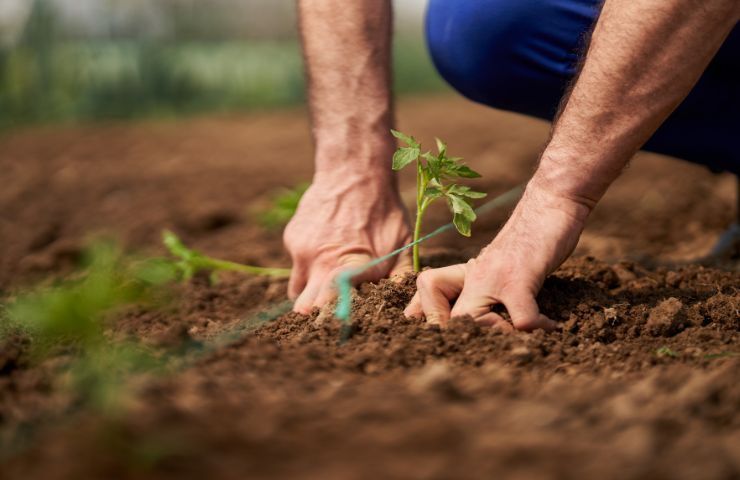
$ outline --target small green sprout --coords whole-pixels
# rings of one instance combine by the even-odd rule
[[[220,271],[231,271],[245,273],[255,275],[263,275],[277,277],[286,277],[290,275],[290,269],[251,266],[225,260],[222,260],[209,257],[195,250],[188,248],[184,244],[173,232],[165,230],[162,234],[163,243],[168,249],[171,254],[180,259],[174,264],[180,272],[183,279],[189,279],[199,272],[204,271],[210,271],[214,274]]]
[[[391,129],[392,135],[406,144],[398,149],[393,156],[392,168],[397,171],[416,161],[417,175],[416,218],[413,235],[413,241],[420,239],[423,216],[426,210],[433,201],[444,197],[453,215],[453,223],[459,233],[464,236],[471,236],[471,225],[477,218],[471,204],[471,200],[486,197],[485,193],[474,191],[469,187],[450,182],[460,178],[477,178],[481,175],[465,165],[460,157],[447,157],[447,144],[437,138],[436,141],[438,154],[434,155],[430,152],[421,153],[421,144],[413,137]],[[416,272],[420,271],[419,248],[417,243],[413,248],[413,265]]]
[[[31,334],[37,347],[43,349],[63,343],[81,345],[83,349],[106,342],[103,333],[106,326],[104,320],[109,314],[129,305],[157,300],[162,293],[158,287],[174,279],[176,275],[174,268],[153,259],[138,260],[124,255],[118,247],[110,243],[95,243],[86,253],[86,266],[75,278],[63,281],[51,288],[44,288],[21,294],[7,305],[7,315],[12,324]]]
[[[270,207],[262,210],[257,213],[257,219],[263,226],[269,229],[273,229],[284,226],[288,223],[295,213],[302,197],[309,185],[308,183],[302,183],[292,188],[282,188],[277,191],[271,196]]]
[[[678,355],[675,351],[670,348],[666,346],[663,346],[656,350],[656,355],[659,357],[667,357],[674,358],[678,356]]]

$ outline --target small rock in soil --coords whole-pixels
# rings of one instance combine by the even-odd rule
[[[655,336],[671,336],[675,335],[686,328],[688,321],[683,303],[675,297],[671,297],[661,302],[655,307],[651,309],[647,320],[646,327],[649,333]]]
[[[453,374],[448,364],[444,362],[435,362],[429,364],[422,368],[419,374],[409,380],[409,386],[411,390],[421,394],[429,392],[435,393],[449,400],[460,400],[466,397],[458,388],[453,381]]]
[[[534,354],[531,349],[525,346],[520,346],[512,349],[510,353],[511,359],[518,365],[525,365],[531,362],[534,358]]]

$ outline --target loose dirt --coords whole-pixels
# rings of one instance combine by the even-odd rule
[[[138,307],[122,314],[107,332],[114,339],[138,338],[162,355],[179,355],[169,375],[135,377],[122,408],[106,414],[80,406],[79,398],[61,387],[72,352],[62,352],[41,363],[30,357],[28,339],[16,334],[0,342],[0,433],[3,478],[421,478],[740,478],[740,272],[702,267],[689,261],[702,255],[732,216],[732,178],[659,156],[641,155],[596,211],[575,257],[548,279],[538,299],[542,311],[561,325],[557,333],[522,333],[478,326],[468,319],[456,319],[443,331],[401,314],[414,289],[414,277],[360,286],[353,311],[351,338],[340,343],[340,324],[324,315],[275,314],[285,302],[286,282],[229,275],[215,286],[202,277],[175,288],[176,303],[164,309]],[[211,254],[264,265],[288,265],[278,233],[256,226],[251,213],[277,187],[310,177],[310,149],[304,117],[299,111],[246,117],[123,126],[79,127],[15,132],[0,140],[0,167],[10,172],[8,187],[2,194],[0,283],[8,296],[24,285],[69,273],[90,232],[107,232],[122,238],[128,248],[157,253],[160,228],[173,227],[189,242]],[[485,174],[478,187],[495,194],[525,179],[547,130],[545,124],[486,110],[455,99],[439,98],[401,102],[400,117],[403,128],[424,138],[439,134]],[[448,234],[425,248],[427,265],[449,264],[475,254],[505,219],[506,211],[481,218],[471,241]],[[446,216],[438,211],[430,224]]]

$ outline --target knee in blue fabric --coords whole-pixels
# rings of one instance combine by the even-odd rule
[[[597,18],[602,0],[430,0],[426,19],[426,37],[432,60],[443,78],[462,94],[472,100],[492,107],[547,119],[553,119],[564,92],[577,71],[579,58],[585,43],[585,36]],[[740,174],[740,144],[738,140],[738,112],[740,108],[740,70],[735,68],[740,57],[740,29],[735,29],[690,94],[645,145],[645,149],[674,156],[709,166],[716,170],[728,170]]]
[[[432,59],[442,77],[459,92],[470,99],[496,108],[513,111],[548,119],[553,117],[563,93],[576,70],[580,42],[598,12],[598,0],[430,0],[426,23],[426,37]]]

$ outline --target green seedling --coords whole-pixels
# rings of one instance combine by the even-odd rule
[[[117,246],[109,243],[98,243],[87,249],[84,268],[71,279],[63,281],[52,287],[39,289],[17,296],[7,307],[7,316],[15,326],[27,331],[38,345],[66,343],[79,343],[85,346],[104,341],[105,322],[101,320],[117,309],[133,304],[155,299],[160,292],[157,287],[176,278],[176,271],[173,266],[157,260],[137,260],[132,257],[125,257]]]
[[[675,351],[670,348],[666,346],[663,346],[656,350],[656,355],[659,357],[667,357],[674,358],[678,356],[678,355]]]
[[[295,214],[299,203],[302,197],[309,185],[308,183],[302,183],[293,188],[284,188],[274,193],[271,197],[270,207],[259,212],[257,217],[260,224],[269,229],[274,229],[285,226]]]
[[[215,281],[214,275],[221,271],[228,271],[239,272],[254,275],[263,275],[275,277],[288,277],[290,274],[290,269],[253,266],[209,257],[195,250],[188,248],[184,244],[173,232],[165,230],[162,235],[163,242],[171,254],[179,259],[174,265],[179,271],[182,279],[188,280],[201,271],[210,271],[212,274],[211,279]]]
[[[155,304],[166,298],[162,285],[177,278],[173,265],[154,260],[139,260],[124,256],[116,246],[108,243],[98,243],[88,250],[86,267],[72,278],[49,288],[44,288],[19,295],[7,305],[4,318],[16,332],[24,332],[31,341],[31,355],[39,360],[55,352],[75,353],[67,366],[66,385],[85,403],[108,411],[124,396],[123,381],[128,374],[139,371],[150,371],[156,360],[140,346],[129,343],[113,343],[107,337],[108,320],[118,311],[132,305]]]
[[[407,145],[401,147],[394,153],[392,168],[397,171],[416,161],[417,178],[416,217],[413,234],[414,243],[420,238],[424,213],[433,201],[444,197],[453,215],[453,225],[462,236],[471,236],[471,225],[477,218],[471,204],[471,200],[486,197],[485,193],[474,191],[470,187],[454,183],[454,180],[461,178],[479,178],[480,174],[465,165],[460,157],[448,157],[446,144],[440,139],[436,139],[438,153],[435,155],[428,151],[422,154],[421,144],[413,137],[391,129],[392,135]],[[414,271],[420,271],[419,245],[415,244],[412,251]]]

